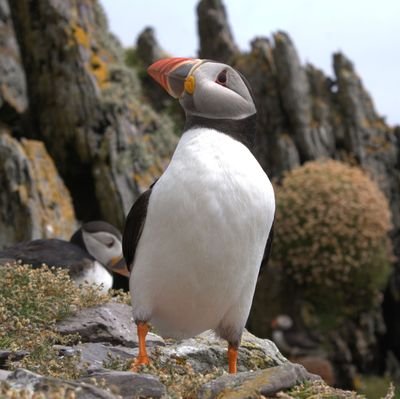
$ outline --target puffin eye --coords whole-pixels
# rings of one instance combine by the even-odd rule
[[[112,238],[106,238],[108,239],[104,240],[104,244],[109,248],[113,247],[114,243],[114,239]]]
[[[217,83],[225,86],[227,81],[227,70],[224,70],[220,72],[217,77],[216,82]]]

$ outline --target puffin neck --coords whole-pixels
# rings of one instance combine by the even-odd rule
[[[183,132],[184,133],[190,129],[201,127],[213,129],[226,134],[245,145],[250,151],[253,151],[255,143],[256,125],[256,113],[250,116],[239,120],[227,119],[215,119],[207,118],[195,115],[187,115],[187,117]]]

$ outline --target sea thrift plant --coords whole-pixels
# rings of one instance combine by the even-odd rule
[[[387,277],[391,258],[388,234],[391,227],[391,216],[386,198],[372,179],[359,168],[349,166],[340,162],[330,160],[310,162],[287,173],[282,182],[276,189],[277,208],[273,252],[274,263],[282,267],[286,281],[298,289],[303,297],[325,310],[334,306],[343,307],[343,312],[352,313],[368,308],[374,301],[380,288]]]

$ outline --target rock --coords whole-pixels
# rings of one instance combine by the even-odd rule
[[[8,365],[6,364],[10,361],[18,361],[22,359],[29,354],[29,352],[21,350],[19,351],[15,351],[0,349],[0,369],[6,369]]]
[[[0,129],[0,184],[2,188],[0,195],[0,248],[10,246],[18,242],[31,239],[57,237],[69,239],[76,227],[76,222],[71,198],[43,144],[37,141],[24,139],[20,142],[10,136],[7,132]]]
[[[117,395],[121,396],[123,399],[144,398],[159,398],[166,397],[166,387],[161,383],[157,377],[147,374],[139,374],[131,372],[111,371],[105,371],[103,372],[97,372],[90,375],[90,377],[81,378],[79,381],[90,383],[94,379],[98,381],[98,382],[103,381],[110,390]]]
[[[192,366],[196,372],[203,373],[215,367],[227,369],[227,345],[225,341],[216,337],[213,332],[208,331],[193,338],[181,341],[171,344],[159,349],[161,356],[160,361],[165,362],[167,358],[179,358],[186,359]],[[283,364],[287,361],[276,348],[275,344],[268,340],[258,338],[246,331],[245,330],[239,350],[238,365],[238,371],[246,371],[250,369],[264,368]]]
[[[300,158],[303,162],[309,160],[330,156],[333,152],[335,143],[332,135],[324,134],[322,127],[316,126],[312,123],[313,119],[312,111],[312,99],[310,95],[310,86],[305,69],[301,64],[299,57],[293,43],[288,35],[283,32],[279,32],[274,35],[275,45],[272,51],[275,63],[280,95],[282,103],[282,110],[287,117],[287,122],[291,128],[291,132],[299,152]]]
[[[79,344],[69,349],[80,354],[80,365],[82,369],[87,369],[88,373],[101,370],[109,369],[112,362],[116,362],[119,364],[123,363],[127,364],[133,360],[138,354],[138,350],[133,348],[126,347],[118,345],[113,345],[105,343],[100,343],[89,342],[85,343]]]
[[[139,58],[145,67],[147,67],[159,59],[168,57],[168,53],[163,50],[156,39],[154,29],[150,27],[146,27],[139,35],[137,39],[136,46],[137,57]]]
[[[200,43],[199,57],[205,59],[211,59],[227,63],[237,54],[239,53],[239,49],[235,43],[228,23],[226,10],[222,1],[220,0],[201,0],[197,6],[198,24],[198,31]]]
[[[57,0],[35,0],[31,3],[21,2],[9,2],[11,13],[27,79],[30,103],[28,124],[31,128],[30,135],[44,141],[74,199],[77,216],[80,220],[103,219],[122,229],[125,217],[137,196],[161,174],[177,142],[172,130],[172,123],[167,116],[160,116],[142,101],[140,83],[134,70],[127,68],[124,64],[123,52],[120,44],[109,32],[105,15],[98,1],[88,2],[84,0],[61,2]],[[57,54],[57,57],[48,57],[48,54]]]
[[[9,8],[7,0],[0,0],[0,120],[14,130],[21,123],[21,119],[26,111],[28,106],[28,102],[26,88],[26,80],[24,71],[21,64],[19,49],[15,37]]]
[[[81,337],[82,342],[107,342],[116,345],[122,345],[130,347],[138,347],[138,341],[136,327],[134,323],[130,306],[125,304],[109,302],[103,305],[89,308],[84,308],[74,315],[63,320],[57,324],[56,329],[62,334],[71,334],[78,333]],[[148,347],[155,346],[164,345],[163,339],[152,333],[148,333],[147,341]]]
[[[4,370],[0,369],[0,381],[3,381],[7,379],[12,372],[7,370]]]
[[[96,386],[82,382],[72,382],[50,377],[44,377],[24,369],[18,369],[9,375],[6,381],[11,388],[36,393],[44,393],[48,397],[55,397],[57,393],[63,395],[60,397],[71,397],[72,393],[70,392],[74,392],[74,398],[79,399],[116,399],[116,396]]]
[[[198,392],[198,399],[228,398],[257,398],[261,395],[265,396],[269,395],[273,395],[283,390],[289,389],[305,381],[312,381],[320,378],[307,372],[303,366],[289,363],[287,363],[259,371],[238,373],[237,375],[225,375],[203,385]]]

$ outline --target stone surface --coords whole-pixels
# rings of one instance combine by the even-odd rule
[[[195,371],[201,373],[208,371],[214,367],[227,368],[227,345],[226,341],[219,339],[212,331],[208,331],[193,338],[185,340],[167,344],[164,348],[160,348],[161,357],[160,360],[162,362],[171,357],[186,359],[192,366]],[[245,330],[243,336],[238,357],[238,371],[246,371],[250,369],[264,368],[283,364],[287,361],[276,348],[275,344],[268,340],[258,338]]]
[[[14,33],[10,12],[7,0],[0,0],[0,120],[14,130],[20,128],[21,118],[26,111],[28,106],[25,75],[21,62],[19,50]]]
[[[137,57],[139,58],[145,67],[147,67],[156,61],[162,58],[165,58],[169,56],[167,52],[163,50],[156,39],[154,29],[150,27],[146,27],[139,35],[137,39],[136,46]]]
[[[30,353],[26,351],[15,351],[0,349],[0,369],[7,369],[7,364],[9,360],[16,361],[20,360],[24,357]]]
[[[43,144],[33,140],[24,140],[20,142],[13,138],[5,131],[0,129],[0,184],[2,188],[0,192],[0,248],[11,246],[17,242],[39,238],[46,238],[57,237],[69,239],[76,227],[76,222],[71,198]]]
[[[10,2],[11,13],[26,75],[30,102],[29,117],[30,135],[44,141],[74,199],[75,210],[80,220],[103,219],[122,229],[125,216],[140,192],[147,188],[162,172],[176,144],[176,139],[172,131],[172,124],[168,117],[158,115],[141,100],[141,88],[135,72],[124,65],[122,48],[114,36],[109,33],[106,18],[98,1],[84,0],[75,1],[35,0],[31,2]],[[58,54],[50,58],[48,54]]]
[[[62,392],[64,397],[70,397],[66,395],[71,395],[72,390],[75,394],[74,398],[79,399],[116,399],[116,396],[105,390],[90,384],[82,382],[74,382],[48,377],[44,377],[24,369],[18,369],[9,375],[6,381],[12,388],[25,390],[36,393],[37,392],[43,392],[49,397],[54,397],[57,392]]]
[[[82,342],[107,342],[116,345],[122,345],[130,347],[138,347],[138,341],[136,327],[133,320],[131,306],[124,304],[111,302],[106,304],[83,309],[74,315],[58,323],[56,327],[59,332],[63,334],[70,334],[79,333],[81,337]],[[163,339],[150,332],[147,338],[148,346],[164,345]]]
[[[82,368],[87,369],[89,373],[96,371],[110,368],[110,364],[114,361],[127,364],[137,356],[138,352],[136,348],[125,347],[120,345],[113,345],[105,343],[88,342],[77,345],[69,349],[80,354],[80,363]]]
[[[90,384],[94,379],[99,382],[102,380],[113,393],[120,396],[124,399],[145,398],[157,398],[166,397],[166,387],[161,383],[157,377],[147,374],[139,374],[130,372],[112,371],[105,371],[101,372],[96,372],[90,375],[90,377],[81,378],[79,381],[85,382]]]
[[[220,0],[201,0],[197,6],[198,26],[198,32],[201,45],[199,51],[199,58],[215,60],[228,63],[235,55],[239,53],[239,50],[234,40],[227,18],[227,14],[223,2]]]
[[[203,385],[198,392],[198,399],[228,398],[257,398],[261,395],[265,396],[269,395],[273,395],[280,391],[291,388],[296,385],[306,381],[319,379],[320,378],[307,372],[303,366],[289,363],[259,371],[238,373],[237,375],[229,375],[223,376]]]
[[[0,369],[0,381],[3,381],[7,379],[12,372],[7,370],[4,370]]]

